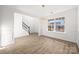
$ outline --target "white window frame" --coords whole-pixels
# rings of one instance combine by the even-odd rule
[[[61,20],[64,20],[64,31],[63,32],[61,31],[57,31],[56,28],[56,22],[54,22],[54,30],[52,31],[52,30],[48,30],[48,31],[52,32],[50,31],[58,33],[65,33],[65,20],[63,19]],[[61,25],[62,25],[62,24],[61,23]]]

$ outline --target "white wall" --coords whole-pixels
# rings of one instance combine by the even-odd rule
[[[1,12],[2,12],[1,17],[1,22],[2,20],[1,25],[1,45],[4,46],[8,45],[9,44],[14,43],[13,39],[14,41],[13,36],[13,21],[14,19],[13,14],[14,10],[6,6],[2,6],[0,9],[2,9]]]
[[[14,38],[20,37],[23,36],[29,35],[27,31],[23,30],[22,25],[22,15],[18,13],[14,13]]]
[[[33,29],[34,34],[35,33],[39,33],[39,19],[37,18],[31,18],[33,19],[32,24],[33,22],[33,28],[32,26]]]
[[[42,35],[43,35],[43,28],[44,24],[43,26],[44,22],[44,19],[39,19],[39,36]]]
[[[43,21],[39,24],[42,24],[41,27],[42,25],[42,28],[40,32],[41,32],[41,35],[44,35],[56,38],[58,38],[69,41],[74,42],[76,42],[76,38],[77,34],[76,36],[77,28],[76,24],[77,25],[76,23],[78,22],[76,22],[77,18],[77,10],[78,9],[74,8],[63,12],[57,13],[51,16],[45,17],[46,18],[41,20]],[[60,33],[49,31],[48,30],[48,19],[52,18],[56,18],[54,17],[65,17],[65,33]]]
[[[1,18],[0,20],[0,44],[1,44]],[[0,45],[0,46],[1,46],[1,45]]]
[[[79,8],[78,6],[77,13],[77,42],[79,48]]]
[[[35,18],[34,19],[34,32],[39,34],[39,23],[40,25],[39,20],[41,19]]]
[[[0,8],[0,44],[1,44],[1,17],[2,11],[1,13],[2,9],[1,11],[1,5]],[[0,45],[0,46],[1,46],[1,45]]]

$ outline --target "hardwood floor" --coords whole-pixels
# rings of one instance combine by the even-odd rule
[[[65,54],[78,53],[77,47],[75,43],[73,43],[73,44],[69,42],[65,42],[53,39],[54,38],[49,38],[44,36],[40,36],[40,37],[36,34],[30,34],[30,36],[26,36],[22,37],[16,39],[16,43],[11,45],[9,45],[2,49],[0,49],[0,53],[5,54]]]

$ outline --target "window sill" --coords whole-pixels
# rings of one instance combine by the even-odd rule
[[[47,31],[49,32],[60,33],[65,33],[67,32],[63,32],[51,31]]]

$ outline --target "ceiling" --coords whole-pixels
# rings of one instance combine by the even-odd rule
[[[14,5],[16,6],[12,6],[19,10],[30,15],[30,16],[39,17],[49,16],[49,15],[53,14],[67,10],[75,7],[75,5],[45,5],[45,7],[42,7],[42,5]]]

